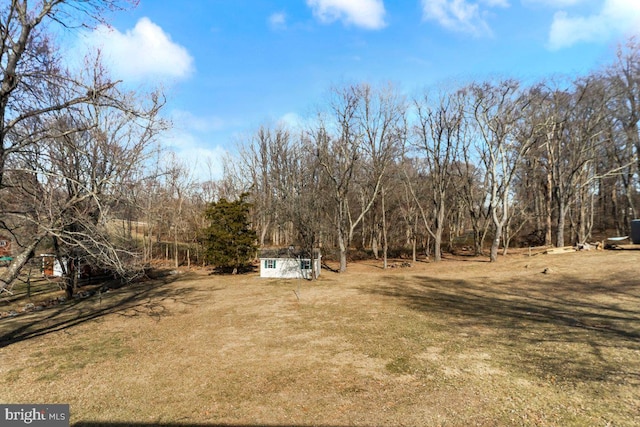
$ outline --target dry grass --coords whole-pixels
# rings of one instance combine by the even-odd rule
[[[299,282],[264,279],[255,276],[223,277],[194,272],[124,288],[113,292],[0,321],[0,402],[70,403],[73,425],[153,424],[427,426],[635,426],[640,415],[640,281],[637,267],[640,251],[617,251],[510,257],[492,265],[475,259],[446,260],[439,264],[420,263],[410,268],[383,270],[374,262],[353,264],[347,274],[324,272],[319,282],[302,282],[299,302],[294,292]]]

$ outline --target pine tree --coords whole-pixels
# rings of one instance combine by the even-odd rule
[[[255,255],[257,248],[257,233],[249,227],[249,213],[252,204],[245,201],[244,194],[238,200],[231,202],[222,197],[218,202],[209,204],[205,212],[205,217],[210,225],[203,230],[203,244],[205,248],[205,259],[219,269],[233,269],[234,273],[248,266]]]

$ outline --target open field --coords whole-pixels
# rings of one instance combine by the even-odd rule
[[[471,257],[384,271],[374,262],[351,264],[346,275],[324,271],[317,283],[261,279],[256,274],[232,277],[212,276],[203,271],[185,272],[0,321],[0,403],[70,403],[72,425],[118,425],[450,426],[633,426],[640,416],[640,251],[628,250],[532,256],[514,255],[492,264]]]

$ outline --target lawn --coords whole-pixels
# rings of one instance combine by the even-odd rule
[[[553,255],[512,255],[492,264],[473,258],[446,259],[440,263],[417,263],[410,267],[382,270],[377,262],[350,264],[347,274],[324,271],[317,282],[260,279],[256,274],[237,276],[210,276],[207,271],[188,271],[0,320],[0,403],[69,403],[72,426],[124,425],[445,426],[633,426],[640,417],[640,250],[578,252]]]

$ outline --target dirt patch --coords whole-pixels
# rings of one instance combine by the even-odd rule
[[[414,263],[410,267],[382,270],[377,262],[350,264],[347,274],[324,272],[317,282],[260,279],[257,275],[213,276],[196,271],[163,281],[152,281],[21,316],[0,320],[0,384],[3,401],[70,403],[73,425],[104,423],[375,426],[420,425],[614,425],[633,426],[640,415],[640,284],[637,278],[638,251],[598,252],[549,255],[513,255],[492,264],[466,256],[437,263]],[[548,267],[554,274],[541,273]]]

